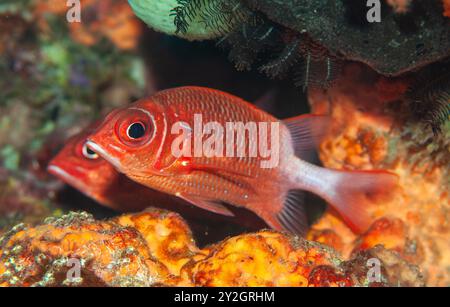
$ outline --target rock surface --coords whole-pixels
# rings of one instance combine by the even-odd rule
[[[394,76],[423,66],[450,56],[450,19],[444,17],[444,3],[440,0],[413,0],[408,11],[402,14],[397,13],[381,1],[382,5],[381,22],[369,23],[366,16],[369,9],[366,5],[366,1],[359,1],[358,5],[355,1],[339,0],[294,0],[290,1],[278,0],[244,0],[250,6],[264,13],[272,20],[286,27],[301,33],[307,33],[312,39],[321,44],[335,54],[342,56],[347,59],[366,63],[381,74]]]

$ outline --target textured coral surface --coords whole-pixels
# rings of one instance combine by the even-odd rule
[[[136,230],[122,227],[116,223],[108,222],[96,222],[88,215],[80,213],[67,215],[59,219],[48,219],[45,225],[34,228],[27,228],[20,224],[7,233],[2,239],[2,262],[0,266],[0,285],[35,286],[77,285],[109,285],[113,286],[124,285],[151,285],[166,279],[162,277],[168,274],[167,269],[157,261],[153,259],[145,242]],[[84,278],[72,278],[67,272],[74,259],[79,262]]]
[[[380,246],[358,253],[350,261],[343,261],[336,251],[323,245],[273,231],[264,231],[232,237],[202,250],[197,247],[185,222],[179,215],[162,210],[149,210],[141,213],[125,215],[108,221],[98,221],[85,213],[70,213],[60,218],[50,218],[40,225],[32,228],[21,223],[5,234],[0,240],[0,286],[159,286],[163,285],[202,286],[385,286],[402,285],[419,286],[424,284],[417,267],[409,264],[394,253]],[[371,272],[370,259],[376,259],[379,263],[378,274]]]
[[[399,175],[400,189],[391,200],[382,201],[376,206],[369,208],[374,221],[370,229],[360,237],[356,237],[331,212],[327,212],[323,218],[315,225],[308,237],[324,242],[328,241],[347,256],[353,251],[363,250],[381,243],[387,248],[398,252],[406,259],[420,266],[427,280],[427,284],[445,286],[450,284],[449,205],[449,142],[447,129],[440,136],[433,136],[430,128],[404,118],[406,111],[402,109],[401,95],[406,88],[404,80],[387,80],[379,77],[359,66],[351,65],[345,71],[345,75],[336,86],[326,94],[316,91],[310,93],[310,102],[315,112],[331,114],[335,124],[330,130],[321,145],[320,156],[325,166],[340,169],[374,169],[385,168]]]

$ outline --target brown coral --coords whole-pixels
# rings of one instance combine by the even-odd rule
[[[375,222],[369,230],[359,238],[350,232],[331,212],[327,212],[323,218],[315,225],[311,235],[331,229],[338,235],[343,244],[342,251],[347,258],[353,251],[367,249],[379,244],[397,252],[404,258],[420,266],[426,277],[429,285],[448,285],[450,281],[450,250],[448,242],[450,229],[448,212],[450,203],[448,194],[449,182],[448,146],[444,138],[434,139],[431,131],[425,130],[419,123],[406,121],[408,108],[403,106],[401,100],[408,80],[391,80],[391,83],[358,65],[351,65],[345,69],[344,77],[326,95],[317,91],[312,91],[309,96],[312,107],[315,112],[331,114],[335,124],[324,139],[320,149],[320,156],[325,166],[334,168],[361,169],[387,169],[399,175],[401,188],[392,200],[386,200],[372,208],[368,208]]]

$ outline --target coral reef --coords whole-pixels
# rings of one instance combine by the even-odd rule
[[[449,21],[445,19],[448,4],[435,0],[425,3],[421,1],[400,1],[392,0],[382,3],[380,10],[382,22],[370,23],[367,19],[368,8],[363,2],[356,4],[348,0],[330,1],[309,1],[237,0],[230,1],[216,0],[175,0],[163,2],[151,0],[131,0],[130,4],[139,17],[156,30],[190,40],[219,39],[217,45],[230,48],[229,57],[238,70],[249,70],[256,66],[264,73],[272,78],[286,78],[293,79],[298,87],[305,89],[309,86],[325,88],[330,86],[340,71],[344,59],[366,63],[381,74],[392,76],[415,70],[449,56],[450,44],[450,32]],[[379,33],[389,33],[389,35],[379,35]]]
[[[16,226],[0,239],[0,286],[151,286],[172,285],[195,286],[389,286],[423,286],[423,280],[417,268],[403,260],[396,254],[380,246],[358,253],[350,261],[342,261],[336,252],[323,245],[273,231],[265,231],[233,237],[201,250],[195,245],[188,227],[179,215],[159,210],[150,210],[141,213],[125,215],[108,221],[97,221],[85,213],[70,213],[60,218],[47,219],[42,225],[32,227],[21,224]],[[375,258],[380,266],[372,275],[370,263]]]
[[[450,32],[449,21],[444,18],[448,13],[448,0],[419,1],[406,1],[389,0],[382,8],[382,22],[369,23],[366,17],[368,9],[365,2],[357,4],[348,0],[330,1],[302,1],[244,0],[240,1],[204,0],[188,0],[178,1],[174,0],[162,2],[150,0],[131,0],[130,3],[137,15],[156,30],[169,34],[192,40],[197,39],[213,39],[225,36],[222,40],[243,31],[246,40],[252,40],[252,35],[246,30],[259,23],[267,23],[267,19],[277,23],[276,27],[282,32],[289,31],[308,36],[317,44],[325,48],[332,55],[365,63],[384,75],[397,75],[423,66],[449,56],[450,44]],[[243,57],[250,56],[242,53]],[[263,35],[258,38],[264,40]]]
[[[128,5],[122,1],[112,0],[99,1],[93,0],[82,0],[80,16],[82,22],[71,22],[67,24],[68,29],[71,37],[74,41],[87,46],[92,46],[98,43],[100,40],[105,38],[113,43],[117,48],[125,50],[130,50],[135,48],[142,32],[142,25],[137,19]],[[31,13],[41,31],[45,34],[49,34],[55,30],[51,28],[55,19],[65,18],[69,6],[63,1],[42,0],[38,1],[28,0],[29,3],[28,10],[31,6],[33,9]]]
[[[7,286],[50,286],[67,285],[124,286],[129,285],[146,286],[153,285],[163,280],[168,280],[164,276],[168,275],[167,269],[151,256],[145,242],[136,230],[122,227],[116,223],[108,222],[95,222],[91,216],[81,213],[72,213],[57,219],[48,219],[44,225],[29,229],[23,224],[17,225],[2,238],[2,261],[0,265],[0,285]],[[71,266],[81,269],[81,276],[74,272],[73,276],[67,273]]]
[[[196,245],[192,236],[191,231],[185,221],[178,214],[162,210],[148,209],[143,213],[131,215],[125,215],[115,218],[114,221],[121,226],[134,228],[139,232],[145,241],[153,257],[162,263],[172,275],[179,276],[184,265],[193,259],[202,258],[205,256],[205,252],[201,251]]]
[[[34,225],[46,217],[60,216],[68,209],[54,200],[55,192],[61,188],[61,184],[50,179],[45,170],[46,163],[64,138],[80,129],[98,113],[100,109],[112,104],[120,104],[142,94],[144,82],[142,61],[129,51],[123,51],[124,47],[135,47],[139,32],[133,39],[124,41],[121,34],[127,26],[111,25],[102,29],[103,33],[97,32],[89,28],[96,40],[94,44],[88,45],[80,44],[75,36],[81,32],[65,21],[66,1],[25,1],[3,1],[0,5],[0,73],[2,81],[0,85],[0,235],[20,222]],[[117,14],[113,18],[126,15],[135,21],[125,23],[140,25],[130,8],[122,6],[123,15]],[[114,38],[121,42],[126,42],[127,46],[116,44]],[[58,262],[55,262],[54,270],[56,275]],[[88,10],[93,10],[86,6],[82,6]],[[60,265],[64,265],[62,258]]]
[[[19,165],[22,152],[36,152],[42,147],[44,140],[58,128],[82,127],[99,112],[102,107],[124,103],[136,96],[142,95],[145,77],[142,62],[132,54],[120,51],[124,47],[134,47],[140,32],[132,31],[134,39],[124,41],[122,27],[109,24],[107,20],[94,19],[93,23],[80,23],[96,39],[86,45],[80,43],[73,35],[81,35],[82,29],[72,29],[76,23],[67,23],[65,17],[66,6],[64,2],[26,0],[2,5],[6,7],[0,11],[1,22],[9,25],[0,29],[0,37],[8,37],[8,43],[1,45],[0,74],[3,80],[9,80],[0,84],[0,130],[1,142],[10,145],[9,155],[18,155]],[[139,23],[129,7],[123,7],[120,1],[101,2],[110,6],[109,10],[121,12],[114,15],[114,19],[118,22],[126,18],[132,18],[131,24]],[[81,7],[96,13],[99,2],[90,1]],[[11,113],[20,120],[14,133],[11,134]],[[127,46],[114,46],[116,40]],[[11,37],[10,29],[13,29],[14,36]],[[111,41],[105,39],[101,37],[110,37]],[[86,118],[81,123],[78,118]],[[95,29],[102,24],[102,29]],[[98,35],[97,31],[104,33]]]
[[[103,110],[126,103],[143,94],[145,85],[145,71],[142,59],[136,56],[135,48],[141,33],[142,25],[129,7],[122,1],[90,1],[83,1],[82,14],[85,22],[79,25],[66,22],[66,1],[41,0],[23,0],[19,1],[5,0],[0,5],[0,101],[0,210],[1,214],[0,230],[22,221],[31,223],[40,220],[44,216],[60,215],[65,209],[55,204],[51,197],[61,185],[51,180],[45,171],[46,163],[66,137],[80,130]],[[84,31],[93,38],[89,43],[77,38]],[[115,12],[110,16],[109,11]]]
[[[448,241],[450,229],[448,222],[450,201],[449,194],[449,134],[448,125],[444,126],[441,135],[434,136],[432,131],[419,122],[409,120],[411,111],[408,104],[401,99],[408,86],[408,79],[386,80],[361,66],[351,65],[346,68],[343,78],[326,95],[319,91],[310,91],[309,98],[314,112],[330,114],[336,124],[328,133],[320,147],[320,157],[325,166],[340,169],[369,169],[384,168],[399,174],[401,190],[394,199],[381,202],[378,206],[369,209],[375,222],[367,232],[358,238],[353,234],[329,211],[320,219],[309,236],[323,242],[329,242],[345,255],[381,244],[400,253],[402,257],[420,266],[427,280],[427,284],[444,286],[450,284],[450,251]]]

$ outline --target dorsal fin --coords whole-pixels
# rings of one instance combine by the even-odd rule
[[[319,115],[307,114],[283,120],[283,123],[286,125],[290,132],[292,141],[296,156],[297,156],[306,161],[311,161],[313,154],[326,132],[329,126],[330,118],[324,115]]]
[[[254,104],[257,108],[261,109],[269,113],[273,113],[275,108],[277,92],[277,88],[274,88],[267,90],[264,94],[255,101]]]

